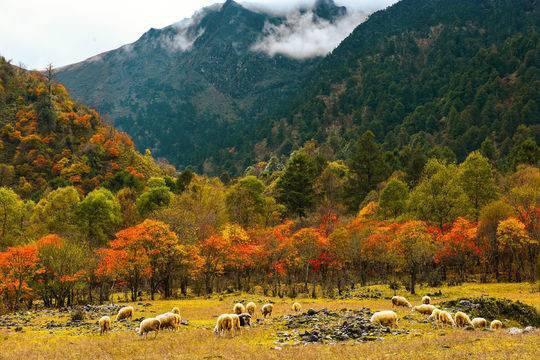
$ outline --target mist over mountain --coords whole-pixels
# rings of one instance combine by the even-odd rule
[[[364,17],[337,5],[331,0],[319,0],[309,7],[301,7],[284,15],[277,15],[258,9],[250,9],[230,0],[223,3],[202,9],[192,17],[161,29],[151,29],[134,43],[93,57],[82,62],[57,69],[57,79],[66,85],[74,97],[96,108],[118,127],[130,133],[139,149],[150,148],[156,156],[166,158],[179,167],[191,165],[205,172],[214,173],[223,168],[231,168],[232,173],[241,171],[247,162],[245,155],[249,145],[242,140],[245,134],[258,126],[258,122],[267,118],[299,89],[301,82],[320,60],[343,40]],[[321,34],[329,34],[322,40]]]

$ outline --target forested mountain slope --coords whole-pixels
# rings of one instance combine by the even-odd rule
[[[419,147],[448,146],[461,160],[469,152],[482,147],[496,161],[504,159],[521,138],[512,140],[519,125],[526,125],[537,140],[540,117],[540,59],[538,26],[540,19],[538,2],[533,0],[404,0],[385,10],[375,13],[355,30],[338,48],[319,65],[291,106],[283,110],[282,116],[288,120],[275,121],[267,125],[265,144],[273,151],[284,153],[310,139],[326,142],[336,153],[347,152],[348,144],[366,130],[372,130],[387,150],[398,150],[408,146]]]
[[[278,26],[286,21],[285,17],[247,9],[233,1],[205,8],[191,18],[162,29],[151,29],[134,43],[89,59],[83,62],[58,69],[57,78],[67,86],[76,98],[94,107],[111,118],[116,126],[129,132],[140,149],[150,148],[157,156],[164,157],[180,167],[191,165],[208,173],[217,173],[225,167],[234,173],[241,172],[250,159],[245,155],[251,151],[252,142],[246,134],[256,127],[258,119],[267,118],[299,89],[300,82],[320,59],[294,59],[281,55],[270,56],[253,48],[270,26]],[[313,13],[314,21],[334,21],[347,13],[346,9],[335,5],[332,0],[319,0],[314,8],[303,10]]]
[[[143,156],[136,151],[129,136],[116,130],[105,123],[96,112],[78,103],[71,98],[63,86],[50,81],[50,76],[24,70],[10,64],[0,56],[0,187],[12,187],[23,197],[37,199],[48,189],[53,189],[61,186],[74,185],[83,193],[104,185],[112,179],[144,178],[162,172],[151,156]]]

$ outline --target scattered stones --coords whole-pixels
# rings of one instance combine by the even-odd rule
[[[382,326],[372,324],[369,320],[372,314],[370,310],[366,308],[358,310],[344,310],[337,312],[326,309],[319,310],[311,309],[302,314],[296,315],[288,315],[283,317],[285,327],[292,331],[279,331],[277,334],[278,338],[277,342],[281,344],[293,341],[298,341],[303,344],[314,343],[329,343],[353,340],[362,342],[369,341],[382,340],[382,336],[406,333],[408,331],[402,330],[397,330]]]
[[[509,329],[508,332],[511,335],[515,335],[522,334],[523,332],[523,330],[519,328],[513,327]]]

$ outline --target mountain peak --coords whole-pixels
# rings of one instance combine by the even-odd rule
[[[347,15],[347,8],[343,6],[337,6],[333,0],[317,0],[313,7],[313,12],[320,18],[332,21],[343,16]]]

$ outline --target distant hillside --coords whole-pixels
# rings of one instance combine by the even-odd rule
[[[94,57],[83,62],[58,69],[58,79],[67,86],[76,98],[96,108],[114,121],[115,125],[129,133],[140,149],[150,148],[157,156],[166,158],[180,167],[191,165],[215,175],[225,168],[232,173],[240,173],[251,160],[247,155],[251,150],[252,143],[248,136],[258,125],[258,121],[269,117],[299,90],[299,85],[320,58],[310,60],[294,59],[281,55],[270,56],[253,48],[271,27],[287,26],[285,17],[248,9],[229,0],[222,5],[217,4],[202,10],[192,18],[161,29],[151,29],[134,43]],[[347,14],[346,8],[336,6],[332,0],[319,0],[313,9],[303,9],[301,13],[313,16],[312,23],[336,21]]]
[[[0,186],[8,186],[14,188],[22,196],[37,199],[48,189],[72,184],[85,193],[102,185],[116,174],[121,173],[127,177],[132,176],[144,178],[161,171],[151,156],[143,156],[136,151],[129,136],[116,130],[103,122],[97,112],[72,100],[63,86],[50,81],[46,76],[36,72],[29,72],[9,64],[4,58],[0,57]]]
[[[338,48],[319,65],[291,105],[283,109],[282,116],[288,120],[271,122],[261,133],[265,134],[264,144],[273,151],[284,153],[310,139],[326,142],[335,152],[347,152],[350,142],[366,130],[372,130],[387,149],[392,151],[408,146],[448,146],[461,160],[469,152],[484,146],[486,151],[490,151],[494,160],[503,160],[522,135],[515,135],[519,125],[527,125],[538,141],[540,118],[540,93],[539,2],[532,0],[404,0],[385,10],[375,13],[355,30]]]

